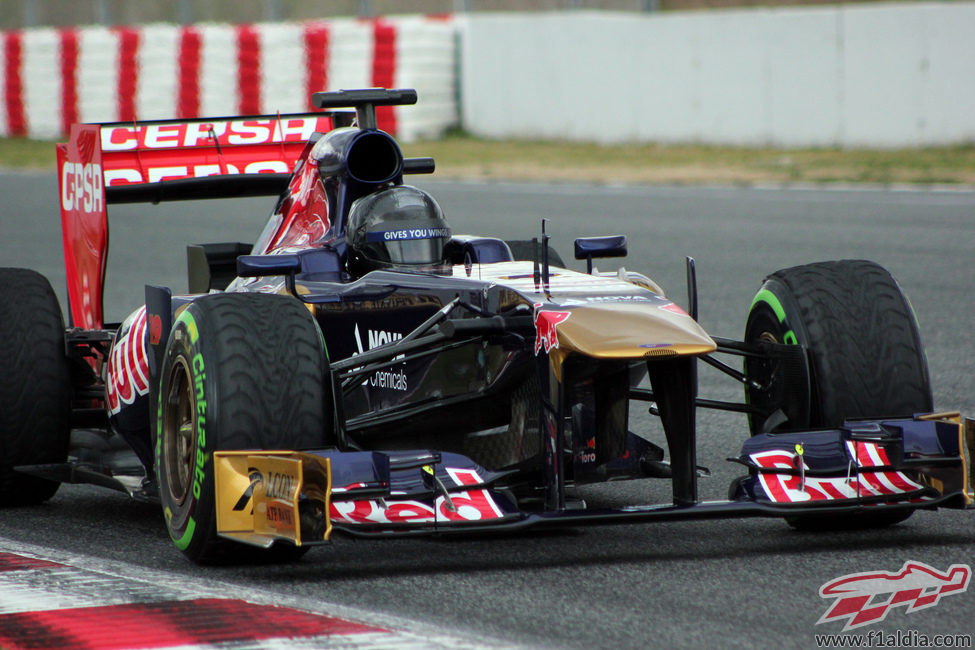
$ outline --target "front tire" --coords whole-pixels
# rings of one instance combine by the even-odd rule
[[[156,470],[166,523],[175,545],[191,560],[200,563],[278,559],[295,559],[306,549],[281,544],[267,552],[233,542],[217,536],[212,453],[219,450],[320,448],[326,446],[331,420],[325,417],[324,381],[327,364],[322,335],[307,309],[292,297],[266,294],[220,294],[195,300],[176,318],[161,368],[156,437]]]
[[[780,368],[768,361],[746,358],[745,374],[770,390],[745,389],[749,402],[771,410],[780,407],[789,419],[774,428],[781,430],[841,426],[845,419],[865,417],[906,417],[933,410],[933,400],[926,360],[912,307],[889,272],[875,263],[856,259],[805,265],[781,270],[768,277],[752,303],[746,326],[745,342],[765,341],[801,345],[808,351],[810,395],[777,394],[774,389],[781,385]],[[752,418],[752,434],[763,432],[761,419]],[[797,402],[808,398],[808,407]]]
[[[794,429],[835,428],[852,418],[908,417],[934,409],[926,359],[911,305],[889,272],[871,261],[843,260],[799,266],[781,270],[768,277],[752,303],[746,325],[745,342],[763,341],[804,346],[808,355],[808,376],[799,382],[786,364],[766,359],[745,358],[745,374],[765,388],[746,388],[746,399],[772,417],[751,417],[751,434]],[[885,526],[907,519],[912,510],[891,510],[844,517],[799,516],[787,518],[788,524],[801,529],[843,529]],[[807,386],[807,390],[796,390],[795,386]]]
[[[41,275],[29,269],[3,268],[0,272],[0,338],[6,351],[4,369],[0,376],[0,506],[34,505],[50,499],[60,486],[58,482],[16,472],[13,468],[20,465],[64,463],[68,453],[72,391],[69,362],[65,352],[65,331],[59,302],[49,282]]]

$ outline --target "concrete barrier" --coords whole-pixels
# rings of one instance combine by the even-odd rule
[[[603,12],[473,15],[463,20],[462,123],[472,134],[492,138],[560,138],[611,143],[648,141],[763,146],[907,147],[975,143],[975,2],[931,2],[728,10],[644,15]]]

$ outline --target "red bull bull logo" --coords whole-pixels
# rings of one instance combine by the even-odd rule
[[[905,606],[908,613],[937,605],[943,596],[960,594],[967,590],[971,576],[970,565],[955,564],[950,566],[946,572],[939,571],[921,562],[907,561],[899,572],[893,573],[875,571],[845,575],[825,583],[818,592],[823,599],[836,599],[816,624],[846,620],[843,631],[882,621],[893,607]]]
[[[564,311],[557,311],[541,310],[542,303],[534,303],[534,324],[536,331],[536,337],[534,351],[536,356],[543,348],[547,355],[551,349],[558,348],[559,344],[556,329],[558,325],[566,321],[572,312]]]

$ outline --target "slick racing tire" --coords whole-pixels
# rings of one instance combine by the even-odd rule
[[[751,418],[752,435],[767,429],[783,430],[838,427],[848,418],[905,417],[933,410],[933,401],[926,359],[911,305],[889,272],[871,261],[843,260],[799,266],[781,270],[769,276],[754,299],[746,323],[745,342],[766,341],[804,346],[808,353],[808,392],[794,390],[795,383],[781,363],[746,357],[745,374],[766,389],[746,388],[746,400],[768,412],[780,411],[774,427],[762,418]],[[852,517],[795,517],[787,520],[793,527],[810,529],[872,527],[900,522],[911,514],[911,510],[891,510]]]
[[[65,353],[65,331],[59,302],[47,279],[30,269],[0,268],[0,338],[6,350],[5,368],[0,375],[0,506],[32,505],[51,499],[60,483],[16,472],[13,468],[22,465],[64,463],[68,453],[72,389],[69,362]]]
[[[260,294],[219,294],[195,300],[176,318],[161,366],[156,437],[156,470],[162,506],[169,532],[176,546],[190,559],[200,564],[261,561],[286,561],[298,558],[307,549],[282,542],[267,550],[243,545],[217,536],[213,452],[221,450],[322,448],[326,445],[332,419],[325,416],[324,379],[328,364],[321,332],[306,308],[291,296]]]

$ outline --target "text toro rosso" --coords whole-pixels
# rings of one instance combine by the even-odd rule
[[[362,535],[468,532],[533,526],[774,515],[802,527],[890,524],[920,508],[971,507],[975,423],[956,414],[933,414],[926,364],[911,307],[888,272],[866,261],[826,262],[781,270],[767,277],[750,307],[742,342],[712,337],[698,325],[693,262],[689,260],[687,312],[643,274],[592,272],[592,259],[626,254],[624,236],[576,239],[575,258],[588,261],[589,273],[567,270],[546,242],[453,235],[433,197],[402,182],[405,174],[432,172],[431,159],[404,159],[395,140],[376,126],[377,107],[416,102],[414,91],[366,90],[317,93],[313,103],[332,112],[225,119],[76,125],[58,157],[71,327],[64,327],[57,299],[45,278],[25,269],[0,270],[0,332],[9,354],[1,382],[0,503],[8,506],[46,501],[62,482],[90,482],[161,502],[172,540],[197,562],[266,555],[288,558],[328,540],[333,530]],[[147,285],[145,305],[117,326],[102,323],[108,203],[257,195],[280,196],[255,245],[213,244],[189,247],[189,295]],[[743,469],[724,502],[699,501],[694,415],[699,406],[747,413],[750,431],[737,458]],[[567,487],[639,476],[671,480],[672,502],[592,510]],[[698,398],[697,363],[708,363],[745,387],[743,404]],[[646,401],[665,432],[666,451],[628,426],[629,400]],[[715,358],[718,353],[742,358],[741,370]]]

